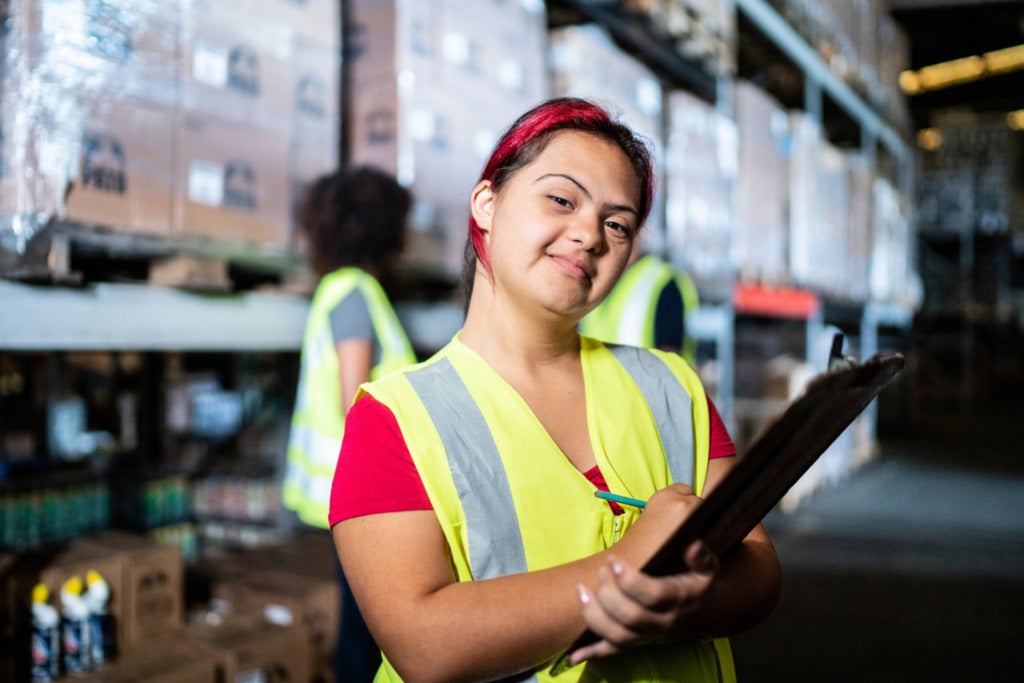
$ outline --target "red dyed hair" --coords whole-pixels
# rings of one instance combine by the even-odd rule
[[[537,158],[543,151],[554,135],[561,131],[575,131],[594,135],[619,146],[630,161],[635,171],[640,192],[639,225],[643,224],[650,210],[654,192],[654,177],[650,151],[646,143],[629,128],[616,120],[601,106],[580,98],[563,97],[546,101],[521,115],[500,138],[483,169],[479,180],[490,180],[493,191],[498,192],[514,173]],[[477,258],[490,274],[490,259],[484,248],[483,233],[474,218],[470,216],[464,275],[471,284]]]

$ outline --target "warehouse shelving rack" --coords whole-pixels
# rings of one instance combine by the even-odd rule
[[[79,288],[41,287],[15,282],[0,282],[0,349],[23,350],[121,348],[199,350],[295,350],[299,348],[308,301],[303,296],[255,291],[236,294],[191,292],[139,284],[100,283]],[[885,122],[866,101],[838,77],[798,33],[764,0],[734,0],[736,11],[782,52],[804,79],[803,109],[819,120],[826,115],[825,96],[858,124],[863,155],[875,164],[880,144],[896,162],[900,187],[908,193],[913,181],[913,156],[900,134]],[[603,25],[616,40],[652,67],[661,77],[708,100],[725,113],[731,113],[731,76],[712,73],[704,64],[680,50],[637,14],[623,11],[620,4],[597,0],[551,0],[548,6]],[[715,345],[719,367],[719,405],[728,426],[734,426],[731,398],[734,381],[734,334],[737,315],[730,300],[704,305],[690,320],[691,329],[701,341]],[[461,324],[461,309],[451,302],[410,302],[397,307],[417,348],[432,350],[442,345]],[[906,327],[911,312],[891,304],[865,304],[860,312],[861,351],[866,355],[877,347],[879,325]],[[281,273],[290,271],[297,261],[292,254],[246,250],[227,254],[228,259],[243,261],[259,270]],[[62,277],[73,277],[67,257],[75,242],[58,235],[49,244],[45,259],[52,272]],[[189,253],[217,257],[209,249],[224,249],[196,243]]]
[[[870,169],[878,170],[883,162],[878,151],[884,150],[887,169],[904,196],[913,196],[915,158],[913,150],[905,141],[903,134],[885,121],[875,108],[835,73],[818,53],[766,0],[734,0],[739,18],[745,26],[752,27],[781,57],[803,83],[802,97],[789,105],[800,107],[815,124],[828,131],[829,118],[845,117],[852,127],[846,134],[858,135],[860,153]],[[903,335],[909,334],[913,320],[913,311],[908,306],[893,302],[863,302],[835,301],[825,294],[810,293],[821,298],[821,308],[815,314],[806,316],[804,360],[814,368],[822,371],[814,340],[820,339],[829,325],[837,326],[850,336],[858,354],[865,359],[878,352],[882,331],[894,330]],[[877,419],[877,402],[872,402],[862,418],[868,423],[871,440],[875,438]],[[769,302],[756,313],[761,316],[785,315],[781,312],[773,313]],[[744,312],[737,311],[736,324],[743,324]]]

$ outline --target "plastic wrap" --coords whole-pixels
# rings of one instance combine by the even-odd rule
[[[325,0],[294,3],[283,0],[248,0],[230,5],[202,0],[119,0],[13,0],[8,2],[0,58],[0,249],[20,255],[42,228],[55,219],[81,230],[95,228],[175,239],[196,235],[232,241],[282,244],[289,240],[294,200],[311,178],[335,167],[338,160],[340,31],[337,3]]]
[[[840,299],[849,299],[850,231],[850,186],[845,154],[826,140],[820,127],[805,115],[796,112],[793,116],[793,153],[791,163],[790,206],[790,268],[793,279],[799,285],[811,288]]]
[[[3,48],[2,125],[2,173],[0,177],[0,246],[20,253],[40,228],[53,217],[92,223],[105,222],[148,232],[165,232],[169,229],[171,118],[178,91],[176,72],[178,13],[176,5],[144,0],[113,3],[78,0],[13,0],[9,4]]]
[[[729,259],[735,220],[734,190],[738,166],[738,135],[735,123],[717,111],[715,107],[684,91],[673,91],[667,98],[669,127],[667,138],[667,156],[665,189],[668,250],[671,261],[688,272],[702,290],[717,299],[728,298],[736,273],[736,265]]]
[[[910,310],[918,310],[923,302],[923,285],[915,264],[915,245],[908,215],[907,199],[900,194],[889,181],[883,178],[875,178],[872,188],[871,217],[873,238],[870,268],[870,297],[874,301],[895,303]]]
[[[788,199],[789,191],[789,161],[791,142],[788,116],[779,104],[758,87],[746,81],[737,81],[735,89],[735,116],[739,134],[739,170],[736,188],[736,229],[732,247],[732,257],[744,280],[776,285],[790,282],[788,261],[789,233]]]

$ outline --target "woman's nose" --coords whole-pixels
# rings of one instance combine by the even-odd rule
[[[603,245],[604,239],[600,217],[587,212],[581,212],[576,214],[569,228],[568,235],[571,240],[578,243],[586,252],[599,251]]]

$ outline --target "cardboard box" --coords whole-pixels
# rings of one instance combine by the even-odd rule
[[[175,195],[174,234],[181,236],[203,236],[236,241],[267,244],[286,244],[289,236],[290,210],[288,174],[289,129],[266,129],[195,114],[185,114],[178,118],[177,137],[179,142],[175,173],[178,190]]]
[[[99,101],[85,101],[83,107],[78,152],[77,172],[69,181],[65,212],[67,218],[77,222],[100,225],[157,235],[170,234],[174,135],[172,110],[125,101],[110,103]]]
[[[547,34],[542,5],[503,1],[433,0],[429,2],[356,0],[347,4],[346,60],[351,86],[347,120],[350,163],[373,165],[395,174],[412,192],[425,215],[412,218],[414,232],[403,254],[403,261],[456,279],[461,270],[469,195],[491,146],[519,114],[549,95],[544,58]],[[495,28],[482,40],[477,27],[484,24]]]
[[[341,25],[340,4],[337,0],[245,0],[236,4],[253,14],[290,27],[298,34],[322,43],[336,45],[340,44]]]
[[[306,636],[301,628],[287,627],[243,619],[230,619],[220,625],[214,626],[199,623],[189,624],[186,630],[187,639],[195,643],[197,651],[203,656],[213,657],[217,668],[217,680],[226,683],[248,683],[254,681],[312,681],[309,644]]]
[[[174,119],[171,110],[139,100],[109,99],[83,92],[66,91],[58,102],[30,108],[14,93],[7,93],[0,116],[0,213],[28,217],[55,217],[83,223],[155,235],[170,234]]]
[[[289,151],[289,170],[288,174],[289,194],[288,200],[289,218],[289,244],[297,244],[302,238],[298,223],[298,213],[303,199],[310,183],[322,175],[333,172],[338,166],[338,125],[315,125],[308,122],[301,131],[297,130],[292,139]]]
[[[121,575],[121,619],[119,623],[124,650],[136,650],[182,627],[184,607],[184,564],[179,546],[157,543],[145,537],[123,532],[109,532],[99,536],[83,540],[80,545],[115,554],[123,564]]]
[[[297,131],[305,125],[320,126],[338,126],[341,118],[341,96],[340,92],[341,66],[341,53],[337,45],[319,42],[315,40],[298,36],[293,40],[292,61],[294,91],[291,100],[294,107],[294,124]]]
[[[162,637],[151,642],[155,647],[137,649],[120,657],[110,666],[77,675],[72,681],[88,683],[138,683],[142,681],[149,683],[221,683],[224,679],[218,678],[217,659],[211,654],[204,652],[192,642],[173,637]]]
[[[313,672],[325,673],[330,670],[331,655],[337,638],[340,610],[340,597],[338,581],[333,577],[325,578],[272,569],[246,569],[239,564],[226,576],[214,579],[210,587],[211,599],[230,608],[232,614],[258,619],[283,626],[293,627],[304,635],[309,658],[308,665]]]
[[[338,47],[301,36],[296,36],[294,55],[295,82],[293,122],[288,158],[289,210],[289,228],[288,245],[298,247],[304,242],[298,224],[298,211],[307,188],[311,182],[321,175],[332,172],[339,167],[341,118],[340,85],[341,55]]]
[[[791,135],[789,118],[782,106],[757,85],[741,80],[735,83],[735,116],[739,137],[739,160],[736,184],[736,206],[735,229],[732,250],[735,262],[745,280],[773,284],[790,283],[789,256],[789,212]]]
[[[296,72],[293,60],[293,31],[288,27],[229,5],[211,0],[183,0],[183,34],[180,71],[181,81],[181,105],[187,113],[285,131],[291,131]]]
[[[85,0],[26,0],[13,5],[10,10],[8,44],[16,63],[7,67],[21,71],[20,76],[51,88],[98,93],[117,99],[125,97],[141,99],[154,104],[173,105],[178,99],[179,12],[177,3],[154,3],[147,0],[96,3]],[[28,91],[45,98],[44,91]]]
[[[124,639],[122,625],[125,621],[124,567],[123,558],[116,552],[108,549],[78,544],[58,549],[28,553],[15,556],[5,564],[0,587],[3,623],[7,626],[5,636],[17,639],[19,635],[29,633],[31,626],[31,596],[33,588],[38,582],[46,585],[50,593],[50,604],[60,610],[59,594],[62,586],[70,577],[77,576],[84,582],[90,570],[98,572],[107,582],[110,588],[110,598],[106,608],[114,623],[116,643],[118,652],[123,651]]]

